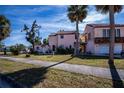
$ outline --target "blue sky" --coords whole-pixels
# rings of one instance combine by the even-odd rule
[[[0,15],[4,15],[10,20],[11,24],[11,28],[12,32],[11,31],[10,37],[6,38],[3,42],[8,46],[13,45],[19,43],[26,44],[24,45],[29,45],[25,38],[25,33],[20,31],[22,29],[24,24],[26,24],[30,26],[34,20],[37,20],[37,22],[42,28],[40,30],[41,37],[44,38],[48,37],[49,34],[55,32],[59,31],[60,29],[69,30],[75,30],[75,23],[71,23],[67,16],[67,7],[69,6],[53,5],[49,6],[45,5],[39,5],[41,6],[36,5],[32,5],[24,6],[25,5],[18,6],[14,6],[10,5],[12,6],[0,6]],[[80,32],[81,33],[83,33],[84,27],[85,29],[86,24],[91,23],[109,23],[108,16],[108,14],[106,15],[101,14],[95,11],[95,10],[94,6],[89,6],[88,11],[88,15],[86,19],[84,19],[84,22],[79,24]],[[115,22],[117,23],[124,24],[124,8],[121,12],[121,13],[115,15]]]

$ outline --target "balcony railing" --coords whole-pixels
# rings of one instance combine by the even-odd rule
[[[109,43],[110,39],[109,41],[109,37],[98,37],[94,39],[94,41],[96,44],[103,43]],[[124,43],[124,37],[115,37],[115,43]]]

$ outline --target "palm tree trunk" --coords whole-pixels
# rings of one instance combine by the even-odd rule
[[[79,28],[78,24],[79,24],[78,18],[77,16],[76,23],[76,45],[75,52],[76,54],[74,55],[78,55],[79,53]]]
[[[114,15],[114,5],[109,5],[109,12],[110,26],[110,39],[109,52],[109,62],[114,63],[114,49],[115,35],[115,28]]]

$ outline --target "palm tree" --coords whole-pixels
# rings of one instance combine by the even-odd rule
[[[10,32],[10,22],[9,21],[5,16],[1,15],[0,16],[0,41],[1,41],[7,37],[9,36]]]
[[[70,19],[71,22],[76,22],[76,42],[75,46],[76,44],[75,49],[75,53],[73,54],[78,55],[79,53],[79,25],[78,27],[79,23],[80,22],[84,21],[82,20],[86,18],[87,14],[87,5],[72,5],[68,7],[68,14],[67,14],[69,19]]]
[[[115,35],[115,27],[114,14],[117,13],[121,12],[122,8],[122,6],[120,5],[97,5],[96,8],[96,10],[102,13],[102,14],[106,14],[109,13],[110,29],[110,39],[109,52],[109,62],[114,63],[114,49]]]

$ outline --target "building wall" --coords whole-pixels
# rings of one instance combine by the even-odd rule
[[[101,53],[102,51],[105,51],[105,53],[107,53],[107,54],[109,53],[109,44],[94,44],[94,49],[95,51],[94,52],[95,54],[98,54]],[[103,32],[102,31],[103,31],[103,29],[111,29],[109,27],[106,27],[106,28],[96,28],[94,29],[94,37],[103,37]],[[115,43],[114,53],[116,53],[119,54],[121,51],[122,50],[123,46],[122,46],[122,43]],[[124,27],[117,27],[115,29],[120,29],[120,37],[124,37]],[[108,50],[108,51],[107,50]],[[107,52],[106,52],[107,51]]]
[[[35,45],[34,49],[35,49],[36,52],[43,53],[49,52],[51,49],[48,45],[43,46],[39,45]]]
[[[103,37],[103,31],[102,33],[103,29],[111,29],[108,27],[104,28],[106,27],[102,28],[95,28],[94,31],[94,37]],[[121,37],[124,37],[124,27],[117,27],[114,29],[120,29],[120,33]]]
[[[34,50],[37,52],[42,52],[42,48],[41,45],[35,45]]]
[[[90,35],[91,37],[90,37],[90,40],[89,39],[87,40],[87,44],[86,44],[86,52],[91,52],[91,53],[94,53],[94,32],[93,31],[94,31],[93,27],[87,26],[84,32],[87,33],[87,36],[88,36],[88,34],[90,33]],[[88,37],[89,38],[89,37]]]
[[[94,29],[91,27],[87,26],[84,32],[88,34],[89,33],[91,33],[91,40],[88,40],[87,43],[86,48],[86,52],[90,52],[94,54],[99,54],[103,52],[107,53],[108,55],[109,51],[109,44],[105,43],[107,44],[95,44],[94,42],[94,38],[97,37],[103,37],[103,31],[102,33],[103,29],[111,29],[109,27],[99,28],[94,28]],[[115,43],[115,46],[114,53],[118,53],[117,54],[121,52],[121,51],[124,46],[122,43]],[[117,27],[114,29],[120,29],[120,36],[123,37],[124,37],[124,27]]]
[[[52,48],[52,47],[54,44],[57,48],[58,46],[58,39],[57,41],[58,36],[57,35],[55,36],[49,36],[48,41],[51,48]]]
[[[76,42],[75,38],[75,34],[70,34],[68,35],[63,35],[64,37],[65,38],[61,39],[61,35],[58,35],[58,47],[61,46],[63,46],[65,48],[70,46],[70,44],[73,48],[74,46],[74,42]]]
[[[94,54],[108,54],[109,52],[109,43],[105,43],[107,44],[95,44],[94,49],[95,49]],[[115,43],[114,52],[116,54],[120,54],[122,50],[122,43]]]

